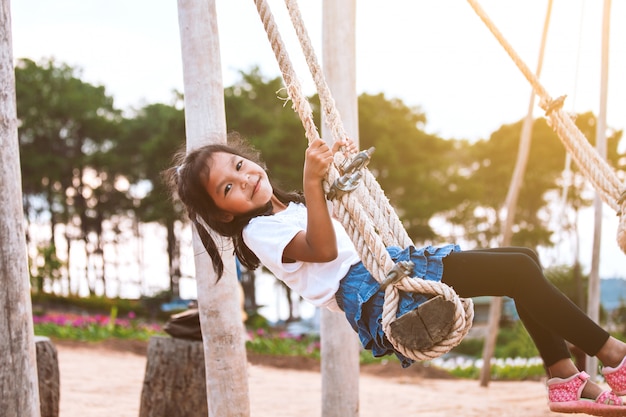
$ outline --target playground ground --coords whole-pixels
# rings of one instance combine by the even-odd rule
[[[404,371],[395,363],[393,368],[380,366],[362,369],[360,379],[360,417],[410,416],[431,417],[536,417],[559,416],[547,410],[544,381],[491,382],[487,388],[481,388],[477,381],[445,378],[437,371],[413,366]],[[60,417],[138,417],[141,392],[146,362],[144,343],[122,343],[108,342],[96,344],[55,342],[58,351],[61,383]],[[249,380],[251,417],[319,417],[321,413],[321,379],[317,363],[306,361],[298,362],[266,358],[250,357]]]

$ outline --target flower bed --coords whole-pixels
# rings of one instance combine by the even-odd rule
[[[41,315],[33,315],[33,321],[35,334],[60,339],[86,341],[98,341],[113,338],[148,340],[152,335],[164,335],[160,324],[150,323],[137,319],[131,311],[126,318],[118,318],[114,308],[110,315],[85,315],[66,313],[48,313]]]

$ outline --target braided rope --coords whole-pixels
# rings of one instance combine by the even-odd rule
[[[376,277],[384,276],[385,271],[394,265],[381,241],[379,245],[374,237],[375,228],[359,201],[349,199],[345,195],[333,200],[334,212],[336,217],[345,227],[358,250],[363,254],[367,247],[374,253],[367,253],[362,261],[369,271]],[[301,87],[294,70],[268,4],[265,0],[255,0],[258,11],[285,81],[288,93],[292,101],[292,106],[301,119],[309,142],[319,138],[319,134],[313,120],[312,111],[310,105],[302,93]],[[328,177],[324,184],[324,188],[327,193],[330,188],[329,184],[333,182],[339,175],[335,166],[331,166]],[[357,238],[360,234],[371,246],[366,246]]]
[[[623,197],[626,191],[613,168],[599,154],[591,145],[569,116],[561,109],[562,99],[553,100],[539,81],[537,77],[523,61],[480,6],[476,0],[467,0],[470,5],[496,38],[529,82],[540,99],[540,107],[545,111],[549,123],[585,176],[592,184],[602,200],[617,212],[620,218],[617,234],[617,242],[622,251],[626,254],[626,217],[622,214],[626,213],[626,204]]]
[[[385,303],[383,309],[383,328],[390,342],[404,355],[415,360],[432,359],[445,353],[458,344],[471,327],[473,315],[473,306],[470,300],[461,301],[453,290],[444,283],[404,277],[399,284],[388,286],[385,291]],[[410,246],[412,242],[379,185],[369,171],[364,169],[364,182],[353,193],[340,196],[333,201],[333,211],[335,216],[343,225],[361,256],[361,260],[373,277],[381,284],[395,264],[387,251],[387,245],[395,244],[404,247]],[[432,295],[443,295],[445,299],[452,301],[456,305],[455,322],[449,337],[425,352],[409,350],[397,343],[391,335],[389,326],[396,318],[400,296],[398,289]],[[309,143],[320,137],[314,124],[310,105],[304,96],[279,33],[269,6],[265,0],[254,0],[285,82],[289,96],[293,102],[292,106],[301,118]],[[333,99],[315,55],[295,2],[285,0],[319,93],[326,121],[331,129],[334,141],[347,137]],[[324,184],[325,191],[329,192],[329,186],[338,176],[337,168],[333,165]],[[340,165],[342,161],[336,157],[334,165]]]
[[[343,124],[341,117],[326,81],[321,67],[318,62],[314,49],[300,13],[297,1],[291,0],[284,0],[312,77],[317,89],[325,121],[331,131],[333,141],[337,141],[348,136]],[[375,223],[381,226],[380,235],[391,240],[385,244],[405,247],[413,243],[394,210],[383,210],[389,206],[389,202],[386,198],[382,189],[369,170],[363,170],[365,187],[373,198],[373,204],[369,204],[366,208],[371,217],[380,218],[385,221]],[[357,198],[366,197],[365,192]]]

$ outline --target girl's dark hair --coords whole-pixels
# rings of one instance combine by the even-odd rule
[[[230,222],[223,223],[218,215],[221,213],[204,187],[210,175],[210,169],[209,160],[214,153],[221,152],[237,155],[252,161],[265,168],[265,164],[261,160],[260,153],[256,150],[237,133],[230,133],[227,139],[227,144],[211,144],[193,150],[188,153],[184,150],[179,151],[174,157],[174,165],[163,173],[166,182],[170,189],[172,197],[181,201],[186,209],[189,218],[195,226],[203,245],[210,257],[219,280],[223,274],[224,266],[216,243],[209,230],[210,229],[225,237],[231,238],[234,248],[234,253],[244,267],[250,270],[256,269],[260,262],[258,258],[247,246],[243,241],[242,232],[244,228],[252,218],[261,215],[268,215],[272,213],[272,206],[270,202],[259,210],[236,217]],[[304,203],[304,196],[300,193],[284,191],[272,184],[274,194],[282,203],[297,202]]]

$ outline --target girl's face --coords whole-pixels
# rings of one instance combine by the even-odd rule
[[[271,199],[273,195],[273,190],[265,171],[261,166],[243,157],[225,152],[215,152],[208,161],[210,169],[210,175],[205,184],[205,189],[213,200],[218,208],[222,210],[222,222],[231,222],[235,216],[248,213],[265,206]]]

